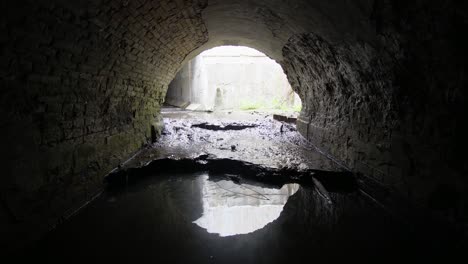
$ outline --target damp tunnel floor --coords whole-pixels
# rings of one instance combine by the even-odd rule
[[[274,203],[273,198],[279,199],[273,188],[261,186],[251,192],[251,186],[243,188],[244,192],[228,191],[235,183],[229,183],[224,175],[210,175],[202,173],[165,173],[150,177],[117,191],[108,191],[80,213],[51,233],[32,250],[32,257],[52,262],[99,260],[126,262],[143,260],[158,263],[289,263],[294,260],[322,260],[331,261],[350,260],[386,262],[392,260],[433,258],[439,254],[444,255],[448,253],[440,248],[435,252],[431,241],[408,229],[407,225],[394,220],[382,210],[369,202],[356,192],[328,194],[334,203],[329,203],[316,187],[306,185],[300,186],[292,196],[282,195],[284,206],[281,201],[275,206],[259,203],[259,201]],[[206,203],[221,210],[228,216],[218,218],[224,228],[256,225],[259,230],[247,229],[246,233],[236,235],[220,233],[219,226],[197,224],[207,212]],[[228,209],[237,208],[242,217],[229,218]],[[242,201],[234,204],[224,203],[226,199]],[[434,230],[429,229],[427,234],[430,238]],[[216,198],[209,201],[210,195]],[[271,214],[278,214],[275,219]]]
[[[146,147],[132,159],[107,177],[105,191],[87,206],[28,249],[22,257],[44,260],[50,263],[97,261],[176,263],[289,263],[293,261],[310,262],[365,261],[392,262],[404,259],[417,261],[455,258],[460,249],[453,247],[456,243],[452,234],[432,222],[410,223],[394,215],[361,192],[353,175],[308,145],[291,124],[274,120],[270,113],[249,112],[239,113],[202,113],[163,109],[165,127],[158,142]]]

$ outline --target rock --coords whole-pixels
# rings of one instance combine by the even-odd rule
[[[300,171],[305,171],[309,168],[308,167],[305,163],[300,163],[297,168],[299,172]]]
[[[296,123],[297,119],[298,118],[283,116],[285,115],[280,115],[274,114],[273,116],[273,120],[274,119],[278,121],[289,123],[293,123],[292,124]]]

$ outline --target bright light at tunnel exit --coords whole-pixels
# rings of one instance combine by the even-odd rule
[[[166,104],[182,107],[187,107],[191,110],[209,110],[213,111],[232,110],[276,110],[298,112],[301,108],[301,101],[296,93],[292,89],[282,68],[278,63],[259,51],[248,47],[238,46],[219,46],[203,52],[185,65],[176,76],[169,87],[166,98]]]

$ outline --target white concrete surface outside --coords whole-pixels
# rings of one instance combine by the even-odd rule
[[[190,104],[200,105],[199,110],[263,109],[284,108],[299,108],[301,103],[299,98],[292,90],[281,66],[261,52],[247,47],[227,46],[222,46],[205,51],[188,63],[179,72],[169,87],[166,98],[166,102],[173,105],[184,107]]]

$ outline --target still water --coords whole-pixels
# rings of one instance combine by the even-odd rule
[[[202,172],[189,174],[167,174],[148,177],[122,189],[106,192],[77,215],[53,231],[26,254],[28,258],[49,263],[87,262],[170,263],[290,263],[295,260],[302,263],[350,261],[378,261],[374,263],[431,259],[447,253],[432,242],[429,229],[427,236],[416,233],[405,224],[395,220],[379,208],[360,196],[358,192],[342,193],[330,193],[331,203],[312,186],[285,185],[281,188],[234,181],[227,175],[210,175]]]
[[[222,180],[217,182],[208,180],[208,175],[199,176],[200,182],[200,187],[202,191],[201,196],[203,212],[201,217],[193,222],[211,233],[218,234],[223,237],[250,233],[262,228],[279,217],[289,197],[299,190],[299,184],[286,184],[280,189],[264,188],[247,184],[237,184],[228,180]]]

